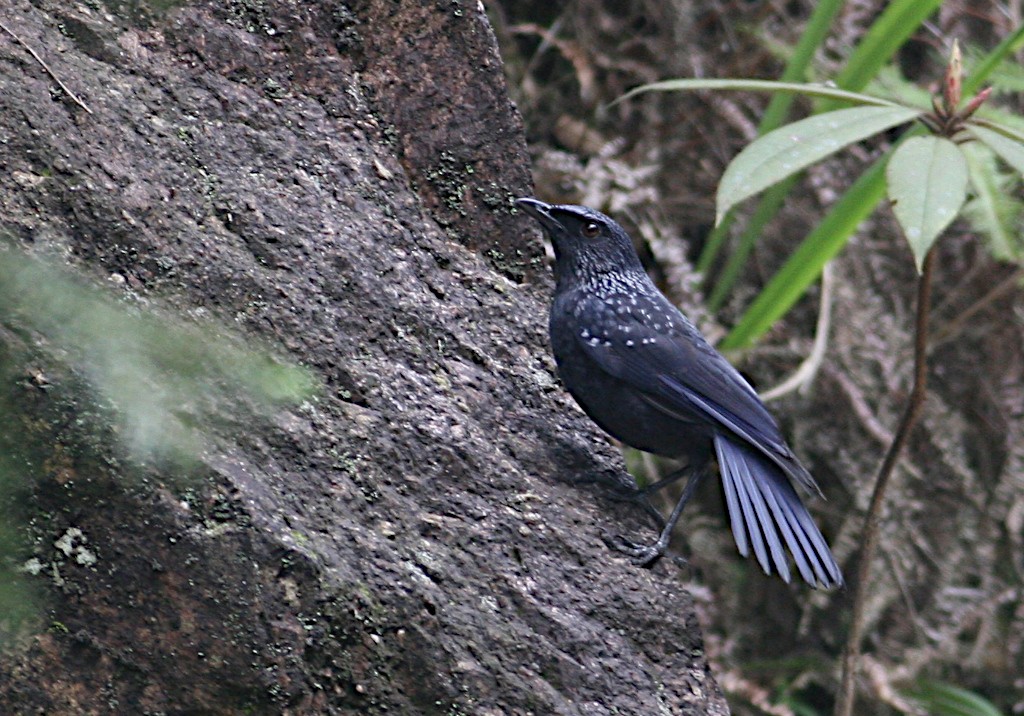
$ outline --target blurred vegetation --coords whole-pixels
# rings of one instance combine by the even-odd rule
[[[36,601],[30,576],[46,566],[28,562],[23,533],[28,515],[23,501],[32,484],[54,469],[53,452],[71,447],[82,432],[94,435],[100,451],[108,451],[127,464],[172,467],[177,474],[187,474],[210,445],[207,437],[216,431],[230,436],[244,416],[267,415],[277,407],[311,397],[316,385],[310,372],[275,359],[268,347],[259,347],[212,323],[188,320],[167,310],[116,297],[54,261],[36,258],[9,244],[0,248],[0,376],[4,380],[0,398],[0,616],[0,639],[16,631],[19,621],[33,614]],[[55,402],[73,406],[72,425],[46,424],[59,411],[49,410]],[[83,406],[78,385],[86,386],[88,406]]]

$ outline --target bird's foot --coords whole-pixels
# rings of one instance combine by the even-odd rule
[[[612,535],[606,534],[602,536],[606,544],[612,549],[628,556],[633,563],[638,566],[650,566],[664,555],[667,545],[660,539],[649,545],[641,545],[621,535]]]

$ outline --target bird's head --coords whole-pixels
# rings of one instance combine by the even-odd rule
[[[630,237],[620,225],[608,216],[587,207],[572,205],[551,205],[532,198],[521,198],[516,200],[516,204],[539,222],[552,241],[556,260],[555,271],[557,280],[560,286],[599,280],[607,274],[644,272]]]

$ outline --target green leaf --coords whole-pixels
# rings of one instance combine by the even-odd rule
[[[1003,96],[1024,92],[1024,67],[1014,62],[1008,63],[1003,62],[993,69],[990,76],[995,96]],[[969,77],[974,71],[974,67],[979,64],[980,49],[968,43],[965,47],[965,72]],[[963,95],[968,97],[968,92]]]
[[[779,82],[760,80],[730,79],[672,79],[640,86],[630,91],[612,103],[613,105],[643,93],[653,91],[716,90],[760,91],[779,92],[846,101],[863,105],[894,107],[899,105],[877,97],[839,89],[835,87],[822,84]]]
[[[0,302],[6,320],[32,330],[91,382],[104,405],[112,407],[117,417],[117,432],[131,455],[141,460],[164,458],[187,465],[198,455],[211,428],[254,410],[268,412],[279,404],[297,402],[313,395],[317,386],[314,375],[308,370],[277,361],[266,349],[245,341],[214,324],[185,321],[170,313],[134,310],[58,266],[33,258],[14,248],[0,249]]]
[[[973,197],[964,205],[963,212],[974,228],[987,237],[993,254],[997,259],[1017,261],[1023,257],[1018,231],[1024,211],[1024,204],[1013,195],[1020,182],[1020,175],[1001,171],[993,151],[985,145],[972,142],[960,146],[968,162]]]
[[[842,7],[844,0],[821,0],[816,6],[780,79],[783,83],[792,83],[808,75],[814,55],[825,40],[834,17]],[[785,121],[796,95],[792,93],[773,93],[758,127],[758,137],[777,128]],[[713,228],[698,259],[697,270],[701,273],[707,272],[729,234],[731,222],[728,216]],[[731,287],[731,280],[715,281],[715,290],[723,299]],[[733,273],[737,274],[745,262],[740,259]],[[753,236],[754,232],[749,223],[745,233]],[[766,209],[763,213],[770,219],[775,213]],[[746,242],[753,246],[753,237]],[[714,306],[713,301],[709,298],[709,306]]]
[[[941,4],[941,0],[895,0],[889,3],[848,59],[835,84],[843,88],[829,95],[823,93],[811,95],[826,99],[818,104],[816,114],[832,110],[845,99],[871,105],[885,103],[882,99],[852,92],[863,89],[866,83],[892,56],[929,15]],[[760,234],[760,226],[770,220],[789,192],[773,190],[760,204],[757,211],[759,222],[751,221],[740,237],[738,255],[730,260],[727,275],[719,276],[714,285],[714,300],[709,299],[709,306],[720,306],[743,268],[746,258]],[[797,79],[796,66],[807,58],[800,54],[821,43],[835,10],[833,2],[819,2],[792,60],[786,69],[783,81]],[[698,260],[697,271],[707,272],[715,260],[728,234],[729,218],[728,214],[714,228]],[[759,128],[759,135],[775,128],[787,111],[790,91],[775,93]],[[926,96],[921,106],[928,106],[930,99]]]
[[[918,687],[905,694],[918,702],[933,716],[1003,716],[998,708],[988,700],[974,692],[957,687],[947,683],[929,680],[922,680]]]
[[[728,166],[720,184],[717,195],[717,221],[734,205],[848,145],[895,126],[911,121],[922,114],[922,110],[896,106],[871,106],[846,109],[813,116],[779,128],[756,140],[745,148]]]
[[[910,138],[896,149],[888,165],[887,174],[888,190],[895,215],[913,251],[918,269],[922,267],[924,258],[941,232],[956,218],[966,198],[968,175],[966,159],[958,147],[950,140],[933,136]]]
[[[1024,175],[1024,145],[1012,136],[1017,134],[1008,128],[1001,128],[1003,132],[995,131],[988,127],[972,124],[969,128],[970,133],[981,142],[989,147],[1009,165]]]
[[[794,174],[770,188],[759,201],[756,208],[750,216],[734,249],[715,280],[713,287],[706,300],[708,308],[713,314],[724,305],[729,292],[740,276],[748,258],[752,252],[757,241],[763,234],[764,228],[775,216],[799,178],[799,174]],[[733,213],[726,213],[725,220],[716,226],[714,231],[729,224],[728,220]]]
[[[793,306],[820,274],[825,262],[841,249],[863,219],[870,213],[885,194],[885,163],[889,160],[887,156],[879,160],[851,186],[847,193],[834,205],[825,218],[801,243],[798,249],[769,282],[719,347],[723,349],[735,349],[748,347],[762,335]],[[985,57],[964,83],[963,90],[966,97],[977,92],[988,79],[995,68],[1024,44],[1024,24]],[[992,108],[982,107],[979,113],[996,114]],[[924,133],[924,127],[917,127],[906,134]],[[977,123],[993,128],[991,123],[977,119]],[[1014,120],[1009,117],[1003,118],[999,113],[1001,123]]]
[[[875,76],[927,17],[941,4],[941,0],[896,0],[889,3],[848,59],[835,84],[849,91],[861,91],[869,79]],[[761,232],[761,228],[772,218],[787,196],[790,188],[779,185],[760,201],[754,217],[743,231],[738,243],[738,249],[716,281],[708,303],[713,312],[722,305],[745,264],[746,260]],[[728,215],[714,229],[705,248],[700,255],[697,267],[699,271],[706,272],[712,264],[727,234],[729,224]],[[779,92],[772,99],[759,128],[760,135],[776,126],[766,126],[766,122],[780,120],[788,105],[781,102],[789,98]],[[822,1],[817,7],[808,25],[807,34],[814,32],[818,38],[825,22],[830,22],[832,8]],[[834,109],[842,102],[837,98],[828,98],[818,103],[815,113],[820,114]],[[920,106],[927,107],[931,102],[926,92]],[[782,80],[794,80],[795,76],[784,76]]]
[[[1012,56],[1024,43],[1024,25],[1020,25],[1012,34],[1007,37],[975,66],[971,70],[963,85],[963,96],[970,96],[978,92],[993,73],[1007,58]]]
[[[898,65],[890,64],[880,69],[874,78],[868,84],[865,90],[872,94],[889,99],[902,105],[923,107],[930,106],[933,94],[926,89],[906,79]]]
[[[982,126],[1016,141],[1024,143],[1024,117],[986,104],[981,107],[975,117],[968,123],[968,127]]]
[[[824,0],[818,2],[780,78],[781,82],[795,82],[805,77],[815,54],[826,38],[833,19],[843,5],[842,0]],[[795,95],[778,93],[773,95],[758,126],[758,134],[763,135],[782,125],[788,114]]]

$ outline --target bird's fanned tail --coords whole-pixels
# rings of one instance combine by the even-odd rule
[[[816,587],[832,588],[843,584],[841,572],[824,538],[811,518],[789,480],[779,467],[760,454],[726,435],[718,434],[714,440],[734,538],[740,553],[748,557],[751,548],[765,573],[770,575],[775,570],[785,581],[790,582],[790,572],[785,552],[792,554],[797,569],[805,581]]]

